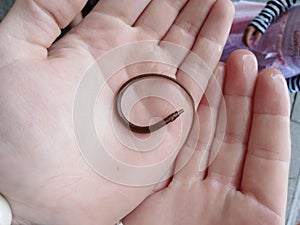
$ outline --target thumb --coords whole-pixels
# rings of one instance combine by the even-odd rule
[[[54,1],[44,0],[17,0],[8,14],[0,25],[0,51],[11,60],[17,58],[47,57],[47,48],[53,43],[60,33],[60,29],[68,25],[75,16],[82,9],[86,2],[86,0],[75,0],[71,1],[67,0]]]

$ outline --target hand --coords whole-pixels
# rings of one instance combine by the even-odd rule
[[[116,48],[127,44],[150,40],[158,44],[148,53],[159,57],[160,53],[177,59],[178,64],[168,70],[168,74],[177,79],[189,89],[195,101],[199,102],[203,93],[197,89],[193,89],[194,85],[183,73],[176,71],[186,60],[186,55],[172,55],[172,51],[162,45],[162,41],[182,46],[198,56],[206,67],[196,64],[189,66],[200,74],[198,80],[204,80],[199,85],[206,87],[206,82],[217,64],[228,34],[233,17],[233,6],[229,0],[153,1],[148,0],[130,1],[121,1],[101,0],[96,9],[68,34],[58,41],[54,43],[62,28],[69,24],[87,1],[47,1],[43,0],[29,1],[17,1],[8,15],[0,25],[0,72],[1,76],[0,89],[0,145],[0,192],[8,199],[13,211],[15,223],[50,224],[54,225],[67,224],[112,224],[129,213],[153,191],[153,185],[142,187],[133,187],[121,185],[100,176],[87,164],[77,147],[72,120],[74,98],[81,80],[90,66],[94,64],[96,59]],[[110,147],[110,153],[130,162],[144,163],[141,152],[129,154],[123,153],[126,149],[111,136],[102,136]],[[114,93],[127,80],[134,75],[125,69],[108,81]],[[145,156],[145,162],[162,158],[169,149],[166,143],[160,147],[161,151]],[[110,120],[105,113],[98,116],[97,129],[106,128],[108,133],[112,130],[111,125],[105,126]],[[158,72],[162,72],[155,63],[148,63],[138,69],[139,74],[157,67]],[[109,96],[104,105],[109,107],[113,105],[113,96]],[[169,143],[173,143],[172,135],[176,134],[176,130],[169,130]],[[166,171],[155,171],[157,177]],[[117,56],[114,60],[119,61]]]
[[[260,39],[262,35],[262,33],[253,26],[251,25],[250,25],[245,29],[242,40],[247,47],[252,48],[254,43],[255,46],[256,45]]]
[[[215,96],[214,101],[209,104],[204,97],[198,108],[201,130],[198,147],[188,164],[175,176],[167,188],[150,196],[134,211],[123,220],[124,225],[149,225],[154,224],[175,225],[190,224],[213,225],[217,224],[232,225],[245,225],[266,224],[281,225],[285,224],[285,214],[290,154],[289,109],[289,97],[284,79],[278,70],[271,69],[265,70],[257,77],[257,64],[254,57],[250,52],[240,50],[231,54],[224,70],[220,69],[217,77],[220,85],[224,85],[224,96],[218,92],[217,82],[210,82],[206,94]],[[211,162],[206,159],[206,155],[214,155],[215,147],[221,142],[220,152],[206,170],[199,171],[200,162]],[[220,115],[226,113],[227,117],[227,124],[224,139],[220,139],[222,131],[220,127],[221,121],[217,121],[216,110]],[[211,130],[215,132],[212,142],[208,141],[207,135]],[[226,105],[221,105],[223,96]]]

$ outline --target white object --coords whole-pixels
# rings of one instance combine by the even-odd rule
[[[12,221],[12,211],[9,204],[5,198],[0,194],[0,225],[11,225]]]

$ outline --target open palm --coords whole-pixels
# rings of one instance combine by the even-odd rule
[[[136,188],[117,184],[96,174],[87,164],[78,150],[75,139],[72,121],[73,104],[80,81],[97,59],[118,46],[148,40],[156,42],[156,46],[149,53],[153,55],[162,52],[172,58],[176,58],[176,64],[169,68],[158,69],[150,72],[168,71],[169,75],[177,79],[189,89],[196,103],[200,101],[203,93],[197,89],[193,82],[177,70],[185,62],[189,52],[184,55],[175,55],[161,43],[169,42],[189,50],[203,61],[203,66],[193,62],[190,67],[199,73],[199,85],[205,88],[208,79],[217,64],[232,21],[233,7],[228,0],[154,1],[147,0],[131,1],[120,1],[102,0],[95,10],[68,34],[58,41],[54,43],[60,32],[60,28],[66,26],[82,8],[86,1],[81,0],[73,1],[17,1],[8,15],[0,26],[0,72],[1,76],[0,91],[0,179],[0,191],[8,200],[12,207],[15,224],[19,222],[37,224],[96,224],[112,224],[130,212],[153,191],[153,186]],[[149,68],[157,68],[153,62],[143,67],[125,69],[120,75],[109,80],[109,85],[114,93],[128,78],[141,73],[149,72]],[[102,128],[107,118],[99,116],[99,127]],[[118,154],[120,150],[112,144],[112,152]],[[155,171],[159,176],[166,171]],[[107,101],[108,105],[114,104],[112,99]],[[127,72],[138,69],[137,73]]]
[[[289,98],[284,78],[278,71],[271,69],[265,70],[257,77],[257,65],[254,57],[250,52],[242,51],[236,51],[229,59],[224,70],[220,70],[218,75],[219,84],[224,86],[224,97],[218,90],[218,83],[211,81],[205,94],[215,96],[214,101],[209,102],[204,98],[198,108],[201,129],[198,147],[188,164],[174,176],[167,188],[150,196],[133,212],[122,221],[126,225],[149,225],[153,224],[176,225],[215,225],[219,224],[230,225],[249,225],[264,224],[281,225],[285,224],[285,213],[290,152],[289,119]],[[218,121],[216,114],[222,115],[226,112],[227,122],[225,131],[220,124],[225,121]],[[213,126],[214,137],[210,143],[207,135]],[[223,98],[225,104],[221,104]]]

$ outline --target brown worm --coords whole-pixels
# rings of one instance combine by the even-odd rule
[[[125,116],[122,110],[121,103],[122,98],[124,93],[127,89],[129,87],[136,82],[141,80],[143,79],[156,78],[160,78],[167,79],[173,82],[185,91],[186,93],[190,98],[193,105],[193,110],[194,108],[194,102],[192,97],[185,87],[176,80],[168,76],[160,74],[144,74],[132,78],[123,84],[117,93],[117,98],[115,102],[115,106],[117,115],[119,118],[121,123],[126,127],[132,131],[138,133],[150,133],[155,131],[159,129],[178,118],[184,111],[185,110],[181,109],[167,116],[163,119],[155,123],[148,126],[139,126],[129,121],[128,120]]]

